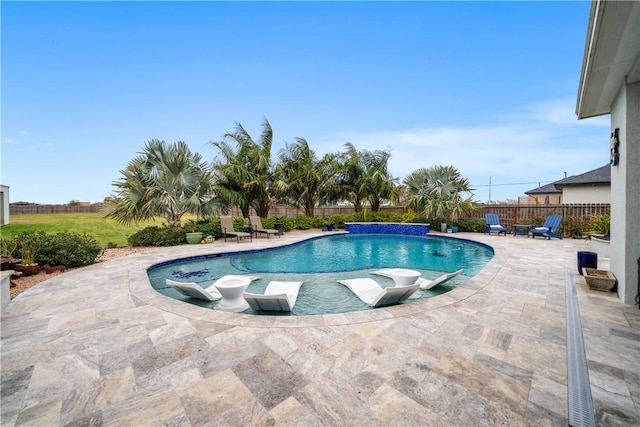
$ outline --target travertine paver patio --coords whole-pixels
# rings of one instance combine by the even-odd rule
[[[583,240],[548,240],[461,233],[457,236],[491,244],[496,256],[479,274],[455,290],[433,299],[370,311],[322,316],[284,317],[255,316],[217,312],[172,300],[151,290],[144,270],[154,263],[188,255],[280,245],[321,233],[291,232],[280,238],[166,248],[109,261],[63,274],[30,289],[10,303],[1,316],[1,426],[46,425],[94,425],[117,426],[174,425],[567,425],[567,371],[565,303],[565,268],[574,271],[597,423],[601,425],[640,425],[640,309],[620,303],[614,295],[589,290],[576,270],[576,251],[589,249]]]

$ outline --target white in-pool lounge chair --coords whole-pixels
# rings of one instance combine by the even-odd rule
[[[415,283],[407,286],[397,286],[384,288],[378,284],[375,280],[368,278],[360,278],[356,279],[340,280],[338,282],[346,286],[359,298],[364,302],[375,308],[399,303],[407,299],[419,289],[419,284]]]
[[[221,300],[222,296],[213,285],[205,289],[201,287],[201,286],[194,282],[179,282],[168,279],[166,279],[166,284],[182,294],[189,297],[211,301]]]
[[[413,284],[420,278],[421,274],[419,271],[412,270],[401,268],[385,268],[377,271],[373,271],[372,274],[383,276],[388,278],[393,279],[395,286],[405,286]]]
[[[265,290],[265,294],[257,294],[245,292],[243,294],[244,298],[253,310],[266,311],[283,311],[290,312],[295,305],[302,282],[284,281],[271,281]]]
[[[420,285],[420,289],[424,289],[426,290],[430,289],[451,279],[457,276],[463,272],[463,268],[452,273],[447,273],[433,280],[423,279],[425,278],[420,278],[415,282]]]
[[[419,272],[412,270],[397,268],[388,268],[375,271],[372,272],[372,274],[383,276],[394,280],[395,286],[405,286],[410,284],[417,283],[420,285],[420,289],[430,289],[439,284],[441,284],[462,273],[462,269],[452,273],[445,274],[433,280],[425,279],[421,277]]]

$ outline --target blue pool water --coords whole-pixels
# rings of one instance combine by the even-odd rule
[[[474,242],[437,236],[421,236],[370,234],[340,234],[320,237],[277,248],[178,260],[151,267],[148,273],[152,286],[165,295],[194,304],[215,309],[217,303],[188,298],[166,286],[165,279],[195,282],[206,288],[219,278],[228,274],[247,274],[260,277],[249,286],[248,292],[263,293],[270,280],[303,281],[297,302],[291,315],[304,315],[348,312],[371,309],[356,297],[336,280],[371,276],[383,286],[393,286],[393,280],[369,273],[380,268],[407,268],[420,271],[423,278],[432,279],[448,272],[464,269],[463,274],[430,290],[420,290],[407,303],[447,292],[479,272],[493,256],[493,250],[488,246]]]

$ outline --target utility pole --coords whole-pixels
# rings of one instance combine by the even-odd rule
[[[491,204],[491,175],[489,178],[489,204]]]

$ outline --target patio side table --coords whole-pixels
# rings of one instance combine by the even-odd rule
[[[530,224],[514,224],[513,227],[514,231],[513,234],[514,236],[521,235],[526,235],[528,238],[529,236],[532,225]]]

